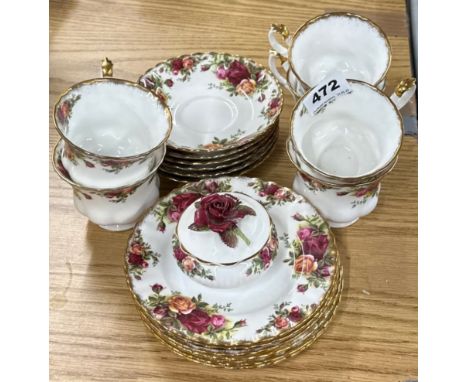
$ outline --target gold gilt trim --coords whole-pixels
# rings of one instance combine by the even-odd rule
[[[227,344],[215,344],[202,338],[192,338],[191,342],[210,348],[227,349],[235,350],[247,348],[256,345],[268,344],[292,336],[299,331],[309,323],[320,313],[322,303],[328,299],[334,285],[336,285],[336,280],[340,278],[341,266],[340,255],[336,245],[336,239],[327,222],[323,220],[329,234],[329,248],[330,254],[334,259],[334,272],[330,281],[329,287],[322,297],[318,307],[300,322],[293,327],[284,330],[275,336],[271,337],[262,338],[252,341],[242,340]],[[153,322],[155,326],[166,332],[173,337],[183,342],[187,342],[187,337],[183,336],[178,333],[173,332],[169,333],[168,329],[160,324],[151,317],[137,295],[133,292],[132,281],[128,271],[127,257],[128,253],[128,244],[123,257],[124,265],[124,270],[127,283],[130,292],[134,299],[138,309],[141,309],[146,316]],[[130,243],[135,231],[140,228],[140,226],[147,216],[146,214],[136,223],[133,231],[128,238],[128,243]],[[170,194],[183,192],[190,184],[172,190]],[[300,199],[305,200],[304,198],[286,187],[281,187],[285,190],[296,195]],[[247,178],[252,181],[259,180],[258,178]]]
[[[157,63],[152,67],[145,71],[144,74],[139,77],[138,82],[142,81],[142,78],[152,72],[156,68],[161,65],[164,65],[170,61],[188,56],[203,55],[228,55],[235,59],[241,59],[249,61],[263,70],[268,74],[272,81],[276,86],[278,93],[275,97],[281,98],[281,106],[276,116],[262,131],[253,133],[237,141],[225,145],[221,148],[216,149],[196,148],[192,148],[184,146],[179,146],[175,145],[171,142],[166,143],[172,151],[173,150],[185,153],[199,154],[220,153],[229,150],[244,146],[246,144],[260,139],[269,133],[275,124],[279,119],[284,106],[283,90],[276,78],[270,70],[249,57],[223,52],[214,52],[197,52],[184,54],[166,59]]]
[[[296,40],[308,27],[310,25],[321,20],[332,17],[341,17],[356,18],[371,25],[372,27],[376,29],[380,36],[383,38],[388,49],[388,56],[386,68],[380,77],[373,85],[377,86],[384,80],[387,74],[391,64],[392,58],[392,52],[390,43],[387,35],[380,26],[369,19],[363,16],[356,14],[348,12],[331,12],[316,17],[307,21],[302,25],[298,29],[293,36],[291,43],[288,48],[288,58],[291,70],[295,75],[305,89],[309,89],[311,86],[303,81],[299,75],[291,59],[292,55],[292,50],[294,46]]]
[[[329,174],[315,166],[311,163],[297,150],[298,146],[294,139],[293,131],[294,129],[294,123],[293,123],[296,112],[299,112],[299,107],[304,106],[304,99],[310,94],[313,89],[309,89],[298,101],[295,105],[291,114],[290,121],[290,138],[295,150],[296,155],[311,169],[328,179],[338,181],[341,185],[343,182],[347,182],[353,186],[356,182],[368,183],[370,179],[385,175],[388,171],[391,164],[397,158],[402,146],[404,133],[404,127],[401,115],[398,109],[388,96],[375,86],[359,80],[348,79],[347,82],[368,87],[373,90],[386,99],[395,112],[399,120],[400,136],[398,146],[388,161],[377,170],[369,174],[355,177],[342,177]]]
[[[104,76],[104,78],[98,78],[81,81],[73,85],[59,96],[54,106],[53,115],[54,126],[61,138],[71,146],[75,150],[87,156],[100,159],[109,160],[137,160],[149,155],[167,142],[172,130],[172,114],[166,103],[162,102],[154,92],[136,83],[127,80]],[[133,87],[138,89],[150,95],[156,102],[162,106],[167,122],[167,129],[161,141],[156,146],[145,152],[129,156],[117,156],[119,157],[97,154],[89,151],[77,145],[71,141],[61,129],[57,120],[57,109],[62,100],[72,92],[80,89],[82,87],[99,83],[111,83]],[[106,58],[101,64],[102,74],[112,72],[113,65],[111,61]],[[155,126],[156,130],[160,128],[160,126]]]

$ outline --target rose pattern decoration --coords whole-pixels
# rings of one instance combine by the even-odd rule
[[[282,106],[282,102],[280,97],[276,97],[272,99],[271,99],[267,105],[263,108],[260,115],[270,120],[277,116],[277,115],[280,111]]]
[[[258,179],[253,182],[249,183],[248,185],[253,187],[256,191],[258,195],[267,199],[261,203],[267,208],[276,205],[282,205],[286,203],[295,201],[296,197],[289,190],[278,185],[272,182],[265,182],[259,179]],[[299,199],[299,204],[301,201]]]
[[[210,231],[218,233],[223,243],[232,248],[236,248],[239,236],[247,245],[250,245],[250,241],[238,227],[238,222],[246,216],[256,216],[255,212],[252,208],[242,204],[240,200],[234,196],[229,194],[220,194],[216,193],[204,197],[195,203],[196,210],[194,217],[194,221],[188,228],[194,231]]]
[[[316,309],[316,305],[296,306],[288,307],[292,304],[289,302],[283,302],[283,303],[274,305],[274,313],[270,316],[267,324],[260,328],[255,331],[261,335],[270,335],[275,332],[279,332],[285,329],[292,327],[302,320],[310,310]]]
[[[322,192],[331,189],[331,187],[325,185],[316,179],[312,178],[311,178],[300,172],[299,173],[305,184],[308,189],[314,192]]]
[[[153,213],[156,217],[158,222],[157,227],[159,231],[164,232],[167,224],[178,222],[180,217],[187,207],[191,205],[196,200],[205,195],[216,192],[225,192],[230,191],[231,188],[229,180],[219,182],[215,180],[206,179],[208,180],[203,180],[185,188],[176,195],[171,200],[164,200],[159,203],[157,209]]]
[[[215,278],[211,271],[205,267],[196,259],[189,254],[182,248],[176,235],[174,234],[172,241],[173,250],[173,254],[175,258],[180,269],[190,277],[198,276],[203,279],[214,281]]]
[[[132,240],[129,245],[128,249],[127,260],[128,268],[128,272],[136,278],[134,279],[140,280],[145,270],[151,261],[153,266],[157,265],[159,261],[160,254],[153,252],[149,244],[144,242],[141,234],[141,230],[137,229],[134,234]],[[153,291],[158,289],[155,284],[153,287]]]
[[[72,114],[72,110],[77,101],[82,97],[78,94],[74,94],[69,98],[65,100],[59,105],[58,106],[56,110],[56,116],[59,122],[63,125],[63,128],[66,132],[68,128],[68,123],[70,118]]]
[[[211,143],[205,144],[201,144],[197,147],[202,148],[209,150],[216,150],[234,142],[238,141],[241,136],[247,132],[244,130],[238,129],[236,133],[232,134],[230,137],[226,138],[222,138],[214,137]]]
[[[351,196],[358,199],[351,202],[353,208],[359,205],[365,204],[368,200],[374,197],[379,194],[380,188],[379,190],[380,182],[375,182],[375,183],[362,187],[350,189],[349,191],[341,191],[336,193],[337,196],[347,196],[345,195]]]
[[[168,328],[184,332],[190,336],[200,336],[207,339],[218,340],[229,339],[236,330],[247,325],[247,321],[243,319],[234,322],[220,312],[227,312],[231,311],[230,304],[224,305],[215,304],[211,305],[203,301],[201,293],[196,297],[190,297],[184,296],[177,292],[172,292],[167,295],[162,294],[165,288],[157,283],[157,288],[152,287],[153,294],[151,295],[143,302],[149,313],[163,325]]]
[[[289,251],[289,257],[283,261],[294,268],[294,278],[301,279],[301,283],[296,287],[299,292],[304,293],[312,286],[316,288],[321,287],[325,289],[329,286],[330,277],[334,269],[335,258],[329,251],[330,242],[327,224],[318,215],[310,216],[303,216],[298,213],[292,217],[299,223],[295,238],[291,243],[287,236],[281,237]]]
[[[251,265],[246,269],[246,275],[249,276],[253,274],[257,274],[269,268],[273,261],[276,257],[278,252],[278,248],[279,242],[277,236],[276,230],[274,226],[272,226],[271,234],[270,237],[265,245],[257,254],[251,261]]]

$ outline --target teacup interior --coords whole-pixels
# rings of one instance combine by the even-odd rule
[[[342,177],[358,177],[371,174],[389,164],[394,157],[401,143],[402,137],[401,121],[398,112],[389,99],[366,84],[355,82],[349,82],[352,93],[338,97],[334,102],[330,104],[321,112],[316,115],[306,112],[301,115],[301,110],[305,110],[303,103],[307,96],[300,102],[293,115],[293,137],[299,150],[307,161],[326,174]]]
[[[361,80],[373,84],[377,82],[385,72],[390,60],[390,52],[385,38],[375,26],[355,16],[343,15],[332,15],[313,22],[307,26],[298,35],[291,48],[291,59],[295,70],[304,82],[313,87],[329,74],[337,71],[343,73],[345,78]]]
[[[57,125],[64,135],[74,144],[94,154],[116,157],[124,157],[136,155],[146,152],[159,145],[164,139],[170,127],[170,122],[162,105],[156,96],[136,86],[122,82],[116,82],[110,80],[91,83],[86,83],[76,88],[61,98],[56,110],[56,119]]]
[[[246,237],[250,240],[250,245],[238,238],[236,248],[231,248],[223,243],[218,233],[209,230],[205,231],[195,231],[188,228],[193,223],[196,209],[194,202],[183,212],[178,224],[177,232],[180,242],[188,252],[202,260],[219,264],[237,262],[241,261],[258,252],[266,243],[270,235],[270,220],[268,214],[265,209],[260,203],[248,196],[240,193],[229,193],[233,196],[240,200],[242,204],[252,208],[256,214],[255,216],[248,215],[241,219],[237,224],[238,227]]]

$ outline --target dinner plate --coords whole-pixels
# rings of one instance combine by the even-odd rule
[[[342,271],[340,267],[339,278],[336,280],[334,293],[329,296],[328,304],[316,318],[313,323],[304,329],[289,341],[275,342],[259,350],[248,348],[244,351],[244,354],[228,349],[210,350],[209,348],[197,346],[190,343],[176,341],[154,326],[144,313],[140,313],[144,323],[154,336],[176,353],[192,361],[210,366],[229,368],[233,369],[248,368],[257,368],[278,363],[305,350],[314,343],[317,338],[322,334],[334,316],[340,301],[343,286]]]
[[[238,147],[255,140],[266,134],[279,117],[283,103],[282,90],[271,72],[251,59],[226,53],[207,52],[188,54],[166,60],[157,64],[140,77],[139,82],[144,86],[155,91],[166,101],[173,115],[173,129],[167,145],[183,152],[204,154],[223,151]]]
[[[218,346],[248,346],[265,343],[281,338],[307,324],[329,289],[334,275],[337,252],[334,237],[327,224],[312,206],[303,197],[284,187],[255,178],[239,177],[225,177],[192,183],[173,191],[159,201],[135,228],[130,238],[125,261],[126,274],[130,288],[140,310],[146,315],[153,325],[182,340],[186,339],[195,343]],[[228,289],[212,288],[195,281],[180,270],[174,257],[171,240],[180,214],[198,197],[219,192],[234,192],[243,193],[264,205],[275,226],[279,241],[278,253],[268,270],[258,277],[237,287]]]

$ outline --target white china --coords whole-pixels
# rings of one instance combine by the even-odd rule
[[[286,149],[292,162],[299,171],[294,178],[293,189],[307,198],[328,221],[332,227],[344,227],[352,224],[375,209],[380,191],[380,181],[395,166],[402,141],[403,126],[398,109],[406,103],[415,90],[414,80],[404,80],[398,86],[394,95],[390,98],[371,85],[355,80],[347,80],[352,93],[340,96],[315,115],[307,110],[308,97],[313,96],[311,91],[301,98],[293,110],[291,126],[291,137],[288,141]]]
[[[381,87],[391,62],[391,50],[389,42],[385,34],[378,26],[368,19],[359,15],[341,12],[335,12],[322,15],[307,21],[298,30],[291,38],[285,25],[279,24],[273,24],[269,31],[268,38],[273,50],[270,54],[269,62],[270,68],[280,83],[284,86],[300,96],[313,87],[333,72],[341,72],[345,78],[360,80]],[[275,65],[278,57],[283,67],[288,72],[287,77],[282,76]],[[275,37],[275,33],[280,33],[286,45],[282,45]]]
[[[114,188],[92,188],[81,186],[72,180],[67,170],[62,163],[61,158],[65,143],[61,139],[54,150],[53,165],[55,170],[62,179],[72,186],[74,197],[74,204],[77,210],[88,218],[89,220],[107,230],[114,231],[120,231],[129,229],[133,227],[140,216],[152,205],[156,202],[159,196],[159,178],[156,172],[157,167],[150,171],[149,175],[133,184],[123,186]]]
[[[126,268],[129,285],[140,309],[152,324],[171,335],[192,342],[225,345],[257,342],[269,338],[281,338],[303,324],[319,305],[330,287],[335,270],[337,254],[333,235],[324,221],[312,206],[301,196],[274,183],[246,177],[230,178],[226,177],[191,183],[170,193],[156,204],[136,227],[129,241],[126,257]],[[172,238],[178,222],[184,211],[202,195],[216,194],[221,192],[243,193],[261,203],[266,209],[276,228],[279,241],[278,256],[271,263],[269,270],[250,282],[231,288],[215,288],[201,284],[180,270],[173,254]]]
[[[81,82],[72,86],[59,98],[54,110],[54,123],[66,146],[61,159],[72,180],[84,186],[94,188],[111,188],[133,183],[145,178],[163,158],[165,150],[165,142],[170,135],[172,119],[169,109],[155,94],[140,85],[124,80],[106,77]],[[103,65],[107,63],[112,68],[110,61],[104,61]],[[103,71],[103,76],[110,73]]]
[[[214,194],[215,195],[229,195],[240,201],[242,206],[250,208],[255,215],[246,215],[237,224],[237,228],[242,234],[245,239],[238,239],[235,247],[230,247],[223,242],[219,234],[210,230],[202,231],[195,231],[189,228],[194,222],[199,201],[192,204],[182,213],[174,235],[174,251],[179,266],[187,275],[208,286],[220,288],[232,288],[251,281],[268,269],[277,254],[278,240],[274,226],[266,210],[259,202],[244,194],[234,192]],[[266,256],[270,260],[265,264],[263,260]],[[181,253],[184,259],[177,258]]]
[[[185,55],[164,61],[147,71],[139,80],[142,85],[153,90],[166,99],[174,117],[174,127],[168,142],[170,150],[208,155],[241,146],[268,133],[278,118],[282,108],[283,99],[281,89],[270,71],[248,58],[222,53],[209,52]]]

